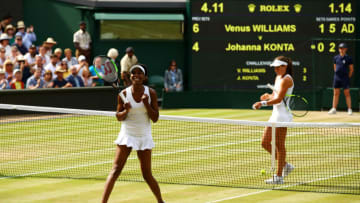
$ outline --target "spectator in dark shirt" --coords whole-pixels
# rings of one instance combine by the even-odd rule
[[[333,85],[334,89],[333,102],[332,109],[327,113],[331,114],[335,114],[338,103],[340,92],[340,88],[343,88],[344,94],[346,98],[346,102],[348,109],[348,114],[352,116],[351,102],[350,89],[349,91],[350,83],[350,79],[354,71],[353,62],[352,58],[348,55],[346,54],[347,52],[347,45],[344,43],[340,43],[339,46],[339,54],[334,57],[334,67],[333,65],[334,73],[334,78]]]
[[[21,34],[16,34],[15,38],[15,42],[14,44],[17,48],[19,52],[23,55],[25,55],[28,51],[28,50],[24,45],[23,43]]]
[[[71,73],[71,75],[69,75],[66,79],[72,86],[73,87],[84,87],[84,83],[82,79],[77,73],[77,68],[74,66],[73,65],[70,69]]]
[[[63,75],[65,71],[59,66],[58,66],[55,71],[55,74],[58,76],[54,79],[53,84],[53,88],[64,88],[71,87],[72,85],[64,79]]]

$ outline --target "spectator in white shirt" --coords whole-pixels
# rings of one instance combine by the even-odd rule
[[[18,50],[16,46],[11,46],[11,50],[10,55],[7,56],[7,58],[11,60],[15,66],[19,65],[17,63],[17,56],[20,55],[21,55]]]
[[[90,63],[89,58],[90,60],[91,52],[91,44],[92,42],[90,34],[86,31],[86,23],[83,21],[82,20],[79,24],[80,28],[77,32],[74,33],[73,38],[74,46],[76,49],[76,54],[75,52],[76,57],[80,57],[78,56],[83,55],[87,58],[87,62]]]
[[[67,63],[67,67],[69,68],[77,64],[78,64],[78,62],[76,58],[72,56],[72,52],[71,49],[67,48],[64,51],[64,53],[65,57],[61,60]]]
[[[50,56],[53,54],[52,51],[53,46],[57,44],[56,40],[55,42],[53,38],[50,37],[49,36],[45,42],[44,40],[43,47],[45,47],[46,51],[46,53],[49,57]]]
[[[57,56],[59,60],[57,65],[61,65],[60,64],[62,57],[62,49],[61,48],[57,48],[54,50],[54,54]]]
[[[43,65],[46,66],[49,62],[50,64],[50,57],[45,53],[47,52],[45,47],[43,46],[42,45],[39,49],[39,54],[37,55],[41,57],[43,61]]]
[[[6,33],[2,33],[0,36],[0,48],[4,48],[6,53],[4,54],[7,56],[9,56],[11,53],[11,48],[9,44],[9,38],[7,34]]]
[[[55,72],[57,65],[58,61],[58,57],[54,54],[53,53],[50,57],[50,61],[52,61],[47,65],[45,67],[45,71],[48,70],[49,70],[53,73],[51,74],[55,74]]]
[[[43,78],[45,71],[45,70],[42,57],[38,55],[37,54],[36,59],[35,63],[36,63],[33,69],[35,70],[40,69],[41,71],[41,75]]]
[[[0,69],[4,68],[3,67],[3,65],[6,60],[5,52],[6,52],[4,48],[0,48]]]
[[[75,65],[78,75],[81,76],[84,69],[89,69],[88,64],[86,60],[86,57],[84,55],[80,55],[78,58],[78,60],[79,64]]]
[[[120,64],[121,68],[121,79],[123,80],[125,88],[126,87],[130,85],[131,85],[130,76],[130,68],[134,65],[138,63],[138,59],[137,58],[134,54],[134,50],[131,46],[126,49],[126,53],[121,60]]]
[[[35,45],[31,45],[29,49],[29,52],[25,54],[24,58],[25,58],[27,65],[31,67],[35,66],[35,62],[36,58],[35,60],[36,54],[36,47]]]

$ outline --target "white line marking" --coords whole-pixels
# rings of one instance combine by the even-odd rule
[[[249,196],[258,194],[270,191],[282,189],[286,188],[293,187],[305,184],[307,184],[319,181],[328,180],[328,179],[341,177],[355,174],[360,172],[360,170],[350,173],[347,173],[339,175],[335,175],[331,176],[308,181],[305,182],[288,185],[274,188],[275,189],[267,189],[255,192],[239,195],[231,197],[229,197],[221,199],[208,202],[206,203],[213,203],[220,202],[233,199]]]

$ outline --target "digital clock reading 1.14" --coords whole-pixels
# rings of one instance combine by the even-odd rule
[[[287,1],[273,0],[255,0],[251,1],[225,0],[194,0],[190,2],[191,8],[191,47],[191,85],[193,89],[219,89],[223,90],[230,89],[253,89],[268,83],[274,83],[274,70],[268,66],[276,56],[284,55],[293,59],[294,80],[297,88],[311,88],[317,85],[328,85],[326,78],[319,80],[314,74],[323,69],[331,80],[332,57],[337,54],[337,45],[344,40],[350,44],[349,50],[354,52],[356,48],[354,41],[357,32],[356,25],[356,0],[330,2],[326,0],[291,0]]]

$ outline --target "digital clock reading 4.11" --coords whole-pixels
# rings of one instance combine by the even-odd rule
[[[191,0],[191,47],[191,83],[193,89],[252,89],[268,83],[273,83],[274,77],[274,71],[269,67],[269,63],[277,56],[284,55],[293,59],[294,78],[297,88],[310,88],[328,83],[321,78],[319,79],[313,73],[323,71],[330,74],[333,56],[337,54],[337,45],[345,39],[351,47],[349,50],[356,51],[355,41],[357,32],[356,5],[356,0],[341,1],[315,0],[291,0],[287,1],[269,0],[221,0]],[[198,79],[203,77],[206,73],[206,79]]]

